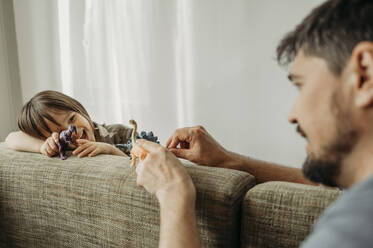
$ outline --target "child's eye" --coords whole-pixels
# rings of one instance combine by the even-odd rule
[[[75,115],[74,115],[70,117],[69,121],[72,122],[74,121],[75,117]]]

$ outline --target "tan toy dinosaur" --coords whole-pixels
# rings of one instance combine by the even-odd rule
[[[149,152],[140,146],[136,143],[137,124],[134,120],[130,120],[129,122],[133,127],[131,139],[132,139],[132,148],[130,152],[132,160],[132,166],[136,166],[136,158],[139,158],[141,162],[142,161],[144,160]]]

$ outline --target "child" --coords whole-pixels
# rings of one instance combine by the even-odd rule
[[[58,149],[57,144],[60,131],[67,129],[69,125],[74,124],[77,128],[77,141],[78,146],[73,152],[74,156],[78,154],[79,158],[86,156],[92,157],[99,154],[109,154],[121,156],[127,156],[130,152],[124,147],[120,149],[114,146],[116,144],[125,144],[130,140],[132,129],[123,125],[118,124],[112,125],[100,125],[92,121],[84,107],[76,100],[66,95],[56,91],[42,91],[34,96],[23,107],[18,120],[18,126],[21,131],[10,133],[6,139],[5,142],[8,147],[15,150],[41,153],[50,157],[58,154]]]

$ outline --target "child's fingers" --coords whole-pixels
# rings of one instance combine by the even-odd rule
[[[83,139],[77,139],[76,141],[78,145],[80,145],[90,142],[89,140]]]
[[[85,156],[91,152],[95,149],[97,149],[93,146],[91,146],[89,147],[79,154],[78,157],[81,158]]]
[[[59,133],[55,132],[53,132],[51,136],[56,143],[59,142]]]
[[[45,152],[48,157],[52,157],[53,155],[53,153],[50,147],[47,146],[45,150]]]
[[[45,147],[45,148],[48,153],[52,153],[53,149],[51,147],[49,143],[49,141],[48,141]]]
[[[73,151],[73,155],[75,155],[86,149],[88,147],[92,145],[90,143],[86,143],[84,144],[83,144],[79,146]]]
[[[48,139],[48,144],[51,150],[55,151],[53,152],[58,152],[58,148],[53,138],[52,139]]]
[[[91,152],[88,156],[91,157],[98,155],[100,151],[97,147],[96,149]]]

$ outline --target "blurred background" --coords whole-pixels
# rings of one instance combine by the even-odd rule
[[[4,140],[8,133],[17,129],[16,120],[23,104],[41,90],[57,90],[69,95],[82,103],[94,121],[107,124],[120,123],[127,125],[130,118],[137,120],[140,130],[153,131],[164,145],[175,129],[186,126],[202,125],[227,149],[256,158],[300,168],[306,155],[304,149],[305,143],[288,122],[287,117],[297,92],[287,79],[287,70],[278,66],[275,57],[275,49],[281,38],[295,27],[321,0],[156,0],[0,0],[0,140]]]

